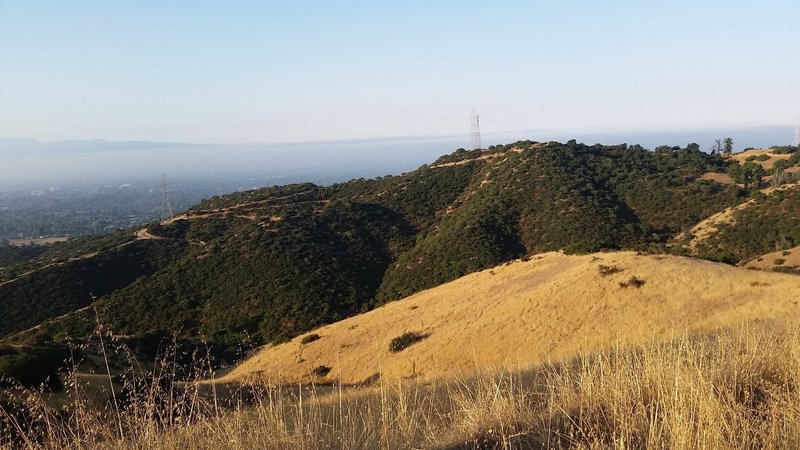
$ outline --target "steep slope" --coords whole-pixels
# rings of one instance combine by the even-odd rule
[[[770,189],[750,200],[735,207],[729,208],[697,224],[687,233],[676,238],[677,245],[684,246],[694,255],[704,258],[731,263],[742,263],[771,252],[787,250],[800,244],[800,183],[795,182]]]
[[[327,382],[337,379],[345,383],[363,383],[380,377],[430,377],[494,366],[523,367],[548,360],[557,361],[606,348],[611,342],[637,344],[686,332],[702,332],[724,327],[735,327],[750,321],[780,320],[800,317],[800,277],[754,271],[684,257],[639,255],[630,251],[577,256],[549,253],[473,274],[355,317],[323,327],[287,343],[264,348],[222,379],[231,382],[256,376],[284,382]],[[390,341],[409,331],[425,338],[396,353],[390,352]]]
[[[396,299],[522,255],[560,249],[572,244],[587,248],[640,248],[652,243],[663,243],[683,228],[729,205],[734,205],[742,200],[738,188],[698,179],[709,170],[723,170],[724,164],[720,159],[693,150],[669,148],[650,153],[637,146],[585,146],[571,141],[566,144],[517,144],[494,155],[481,153],[488,163],[478,184],[474,183],[446,210],[435,229],[418,237],[416,246],[389,268],[378,293],[379,301]],[[453,164],[452,159],[444,159],[445,164]]]

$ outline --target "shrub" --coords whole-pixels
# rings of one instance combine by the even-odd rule
[[[327,366],[323,365],[319,365],[313,369],[312,374],[316,377],[323,377],[329,374],[331,370],[331,368]]]
[[[64,364],[64,360],[67,355],[62,349],[52,348],[30,348],[23,353],[19,352],[15,353],[8,352],[0,357],[0,387],[8,387],[13,386],[17,383],[29,388],[37,388],[41,386],[52,391],[62,390],[63,385],[59,376],[59,371]]]
[[[310,334],[308,335],[303,337],[301,341],[300,340],[301,345],[305,345],[311,343],[320,339],[320,336],[317,334]]]
[[[600,265],[598,267],[598,272],[601,276],[605,276],[610,275],[621,272],[623,270],[616,266],[612,266]]]
[[[412,345],[428,337],[429,335],[412,332],[407,332],[391,340],[390,347],[390,352],[394,353],[399,352]]]
[[[581,241],[565,246],[563,249],[564,254],[569,255],[577,255],[593,253],[597,252],[604,248],[609,247],[605,243],[597,241]]]
[[[784,264],[785,263],[785,259],[781,258],[779,258],[774,261],[775,266],[776,265],[779,266]]]
[[[645,281],[641,279],[634,276],[632,276],[628,281],[624,282],[619,282],[619,286],[623,288],[631,287],[638,288],[644,285]]]

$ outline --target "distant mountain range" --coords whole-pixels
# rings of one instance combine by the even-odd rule
[[[52,141],[0,138],[0,156],[4,157],[0,170],[0,189],[43,188],[64,184],[82,184],[138,182],[144,179],[155,179],[165,172],[170,178],[193,181],[224,180],[248,178],[267,179],[282,177],[289,182],[304,181],[325,184],[363,177],[368,178],[389,174],[398,174],[411,170],[456,148],[470,146],[466,132],[462,135],[430,136],[404,136],[369,139],[274,143],[232,144],[199,144],[171,142],[128,141],[116,142],[99,139]],[[705,151],[709,151],[714,139],[731,136],[737,149],[790,143],[793,135],[791,125],[687,130],[615,131],[547,130],[534,128],[502,131],[485,130],[483,140],[490,143],[509,142],[532,136],[539,141],[564,141],[574,138],[587,143],[601,142],[636,143],[651,149],[663,144],[673,146],[696,142]]]

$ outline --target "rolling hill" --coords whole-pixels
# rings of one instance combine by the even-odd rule
[[[459,150],[413,172],[367,180],[358,179],[325,187],[308,184],[280,186],[208,198],[179,216],[143,229],[123,230],[105,237],[74,240],[35,250],[0,250],[0,337],[5,343],[28,344],[60,343],[90,335],[98,320],[125,338],[162,335],[205,340],[213,345],[229,349],[291,339],[312,328],[331,323],[452,280],[523,256],[564,249],[568,252],[589,252],[604,248],[688,254],[734,263],[775,250],[775,244],[796,246],[798,225],[791,214],[796,190],[790,187],[767,194],[735,184],[714,181],[740,167],[738,160],[702,153],[697,145],[646,150],[639,146],[522,141],[475,151]],[[739,232],[735,225],[692,248],[685,233],[699,222],[727,208],[740,208],[749,198],[758,207],[738,223],[753,224],[765,234],[751,240],[750,224]],[[797,151],[790,147],[769,150],[787,164],[797,164]],[[781,181],[792,182],[791,172]]]
[[[255,377],[277,382],[300,383],[339,381],[346,384],[366,383],[378,378],[415,377],[424,379],[470,373],[492,367],[519,370],[549,362],[564,362],[578,355],[610,350],[609,345],[637,345],[668,340],[677,336],[741,327],[747,324],[800,319],[800,280],[796,276],[748,270],[685,257],[617,252],[572,256],[550,252],[475,273],[343,321],[327,325],[287,343],[267,346],[219,381],[239,381]],[[390,342],[409,331],[423,338],[399,352],[390,351]],[[319,366],[329,368],[320,377]]]

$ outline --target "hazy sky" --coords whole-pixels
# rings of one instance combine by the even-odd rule
[[[800,89],[797,24],[800,19],[800,0],[722,1],[573,1],[287,1],[70,1],[0,0],[0,136],[42,139],[136,139],[208,143],[267,142],[459,133],[467,128],[470,108],[478,109],[485,132],[531,128],[583,132],[602,129],[620,131],[794,124],[800,112]]]

